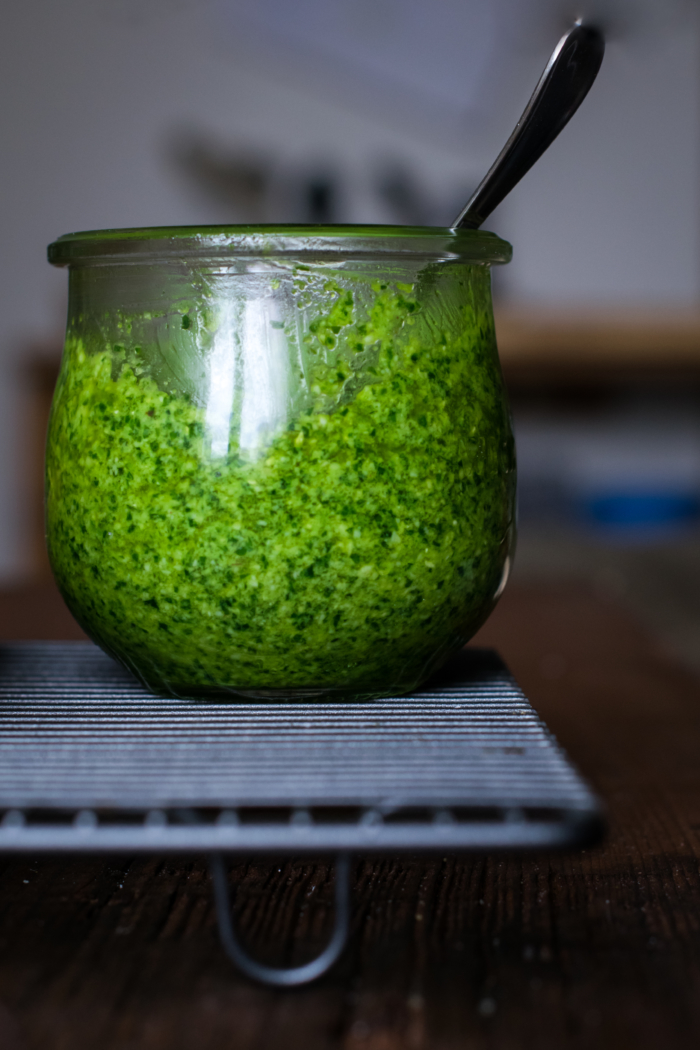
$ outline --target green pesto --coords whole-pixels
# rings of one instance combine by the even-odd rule
[[[366,698],[411,690],[476,631],[494,604],[513,537],[514,458],[512,438],[496,352],[486,267],[462,266],[455,302],[443,303],[429,290],[389,282],[373,285],[368,308],[360,319],[352,287],[328,283],[329,307],[311,321],[304,339],[312,369],[307,406],[254,457],[239,455],[233,431],[227,457],[208,456],[204,408],[150,376],[139,348],[106,343],[92,331],[70,328],[51,418],[47,455],[47,535],[53,571],[70,609],[94,640],[130,667],[152,690],[182,696],[321,694]],[[179,326],[189,334],[198,321],[189,306]],[[323,356],[341,343],[347,354]],[[297,290],[303,295],[304,275],[297,275]]]

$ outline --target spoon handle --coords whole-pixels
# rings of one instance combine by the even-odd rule
[[[453,228],[478,228],[548,148],[576,111],[591,87],[601,66],[605,47],[604,37],[596,27],[576,23],[570,31],[562,37],[550,58],[530,100],[505,146],[475,192],[453,224]]]

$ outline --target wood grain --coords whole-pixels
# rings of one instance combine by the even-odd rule
[[[661,357],[670,357],[676,360],[686,359],[700,366],[700,312],[697,308],[679,307],[647,307],[641,304],[626,309],[618,307],[585,307],[569,305],[557,308],[498,303],[494,309],[502,355],[507,359],[525,358],[554,361],[563,355],[584,360],[615,358],[630,363]]]
[[[700,682],[670,663],[626,613],[590,594],[563,589],[509,591],[477,641],[498,646],[541,713],[609,805],[610,834],[600,847],[567,855],[359,859],[355,862],[353,926],[350,947],[334,970],[313,987],[280,993],[255,986],[234,972],[219,947],[206,868],[202,860],[12,860],[0,864],[0,1048],[11,1050],[190,1050],[297,1050],[551,1050],[648,1050],[697,1048],[700,1031]],[[243,937],[259,957],[276,964],[300,962],[320,946],[332,919],[332,866],[319,863],[240,863],[231,868],[231,885],[237,887],[237,921]],[[24,596],[24,629],[73,638],[78,631],[47,588]],[[18,595],[0,596],[0,635],[19,635]]]

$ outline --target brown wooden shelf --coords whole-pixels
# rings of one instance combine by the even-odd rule
[[[678,379],[686,378],[700,383],[700,309],[613,308],[592,310],[521,307],[504,304],[496,307],[496,329],[504,375],[510,385],[587,384],[591,382],[614,382],[658,378]]]

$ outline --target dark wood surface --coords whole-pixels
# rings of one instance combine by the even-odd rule
[[[603,845],[568,855],[501,856],[355,862],[351,946],[331,973],[311,987],[283,992],[257,987],[236,973],[219,948],[207,872],[202,860],[0,860],[0,1050],[191,1050],[227,1050],[275,1048],[307,1050],[500,1050],[582,1048],[601,1050],[697,1050],[700,1037],[700,682],[668,660],[625,613],[590,594],[566,589],[509,591],[477,641],[499,647],[534,704],[609,806],[610,831]],[[231,879],[239,888],[239,927],[258,956],[273,963],[299,962],[321,944],[331,918],[332,873],[326,863],[255,863],[232,866]],[[50,586],[0,594],[0,638],[81,636]]]

